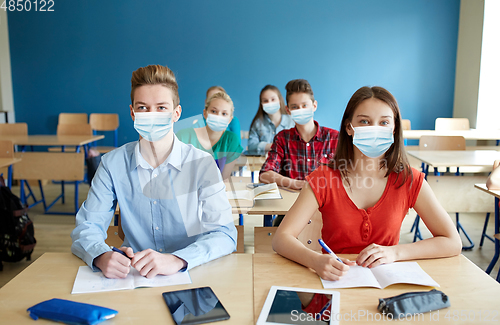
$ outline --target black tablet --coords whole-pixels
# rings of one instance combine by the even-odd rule
[[[206,323],[230,319],[229,315],[215,294],[210,287],[202,287],[200,288],[196,288],[177,291],[165,292],[162,294],[174,320],[177,325],[186,325]]]

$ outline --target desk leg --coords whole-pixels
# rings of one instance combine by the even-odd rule
[[[271,215],[264,215],[263,226],[266,227],[272,227],[273,225],[273,216]]]
[[[461,224],[459,220],[459,213],[456,213],[456,223],[457,231],[459,234],[461,229],[463,233],[465,237],[466,237],[470,244],[469,246],[464,246],[463,245],[462,250],[472,250],[475,245]]]
[[[10,190],[12,187],[12,176],[13,174],[12,165],[9,165],[8,170],[8,183],[7,185]]]
[[[491,271],[498,260],[500,253],[500,240],[499,240],[495,238],[495,253],[487,269],[486,268],[486,273],[490,275]],[[494,232],[495,234],[500,232],[499,208],[499,198],[495,198],[495,227]],[[499,281],[500,272],[499,270],[499,275],[497,275],[497,281]]]

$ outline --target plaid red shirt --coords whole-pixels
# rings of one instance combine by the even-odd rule
[[[333,158],[337,146],[338,136],[338,131],[325,127],[321,127],[315,120],[314,122],[317,127],[317,133],[307,144],[301,137],[296,127],[279,132],[275,137],[267,158],[260,172],[273,171],[291,179],[305,180],[306,176],[312,172],[318,167],[320,163],[326,163]]]

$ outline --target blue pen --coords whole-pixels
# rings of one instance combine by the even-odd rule
[[[319,244],[325,249],[325,251],[335,258],[340,262],[343,263],[343,261],[327,246],[322,239],[318,239]]]
[[[123,251],[117,248],[112,246],[112,248],[111,246],[112,251],[119,253],[126,257],[130,259],[130,257],[126,255],[127,254]]]

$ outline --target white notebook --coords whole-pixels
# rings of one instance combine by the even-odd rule
[[[226,194],[229,200],[254,200],[277,199],[282,199],[282,197],[276,183],[269,183],[271,184],[262,185],[257,187],[253,189],[248,190],[226,191]]]
[[[179,272],[170,276],[158,275],[153,278],[149,279],[140,275],[140,274],[135,268],[131,267],[131,270],[125,279],[110,279],[105,277],[102,272],[94,272],[89,266],[81,266],[78,271],[71,294],[97,292],[134,289],[140,287],[158,287],[192,283],[190,276],[188,271],[184,272]]]
[[[372,287],[374,287],[382,289],[390,285],[400,283],[439,287],[439,284],[432,279],[416,262],[395,262],[397,263],[385,264],[369,269],[365,267],[357,266],[351,266],[348,272],[337,281],[330,281],[321,279],[324,289],[337,288]]]

